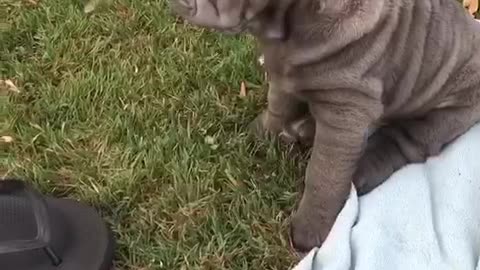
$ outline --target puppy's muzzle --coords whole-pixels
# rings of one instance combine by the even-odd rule
[[[171,0],[173,11],[194,25],[216,29],[225,32],[239,32],[244,29],[247,21],[244,16],[245,9],[247,4],[246,0]]]

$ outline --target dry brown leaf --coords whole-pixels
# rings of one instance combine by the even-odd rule
[[[17,93],[21,92],[20,91],[14,83],[10,80],[7,80],[6,79],[5,84],[9,87],[10,91]]]
[[[13,83],[13,81],[8,79],[6,80],[1,80],[0,78],[0,91],[12,92],[16,93],[20,93],[20,91],[17,86]]]
[[[13,137],[9,136],[1,136],[0,138],[0,142],[7,143],[12,143],[14,141]]]
[[[127,6],[119,4],[116,7],[117,14],[122,20],[126,21],[133,20],[135,17],[135,13],[132,9]]]
[[[97,7],[98,6],[101,4],[101,0],[89,0],[85,6],[84,7],[84,12],[88,14],[89,13],[93,12]]]
[[[247,89],[246,85],[244,81],[241,82],[240,93],[240,97],[246,97],[247,95]]]
[[[113,2],[113,0],[88,0],[84,7],[84,13],[88,14],[93,12],[97,10],[98,9],[108,6],[110,6]]]
[[[33,7],[38,5],[39,4],[39,0],[26,0],[27,5],[31,6]]]
[[[463,5],[468,11],[473,17],[474,15],[474,14],[478,12],[479,8],[479,0],[463,0]]]

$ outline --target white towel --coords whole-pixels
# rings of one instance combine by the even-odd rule
[[[335,225],[321,248],[312,250],[293,270],[471,270],[480,270],[480,124],[473,128],[445,149],[439,156],[430,158],[426,163],[409,165],[392,175],[389,180],[368,195],[358,198],[354,189],[344,208],[337,219]]]

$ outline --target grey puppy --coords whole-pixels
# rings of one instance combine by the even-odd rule
[[[462,134],[480,120],[480,25],[467,15],[459,3],[452,0],[171,0],[175,11],[191,23],[229,33],[249,32],[255,36],[265,57],[265,67],[269,74],[268,107],[252,124],[263,134],[286,134],[295,139],[311,138],[312,152],[306,172],[304,193],[297,210],[292,217],[291,234],[293,245],[298,251],[307,251],[324,241],[349,194],[352,181],[360,194],[365,194],[379,185],[395,171],[407,164],[425,161],[428,156],[437,155],[444,146]],[[370,135],[377,126],[377,131]]]

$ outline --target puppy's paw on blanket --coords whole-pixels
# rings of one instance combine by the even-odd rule
[[[324,228],[327,226],[322,226],[322,222],[315,222],[297,215],[295,215],[292,220],[290,231],[291,243],[296,252],[300,253],[300,254],[309,252],[311,250],[316,247],[320,247],[324,240],[325,240],[329,230]]]
[[[301,253],[306,253],[314,248],[323,246],[321,245],[326,239],[332,227],[335,222],[335,218],[331,218],[331,219],[323,217],[315,211],[303,211],[299,208],[299,212],[295,213],[292,218],[290,228],[290,233],[291,243],[296,252]]]
[[[480,205],[478,201],[480,186],[480,169],[478,158],[480,151],[480,123],[459,137],[442,151],[438,156],[429,158],[427,162],[408,165],[391,176],[384,184],[361,198],[352,195],[341,212],[327,238],[320,249],[313,249],[293,270],[385,270],[402,270],[406,269],[421,270],[480,270]]]

